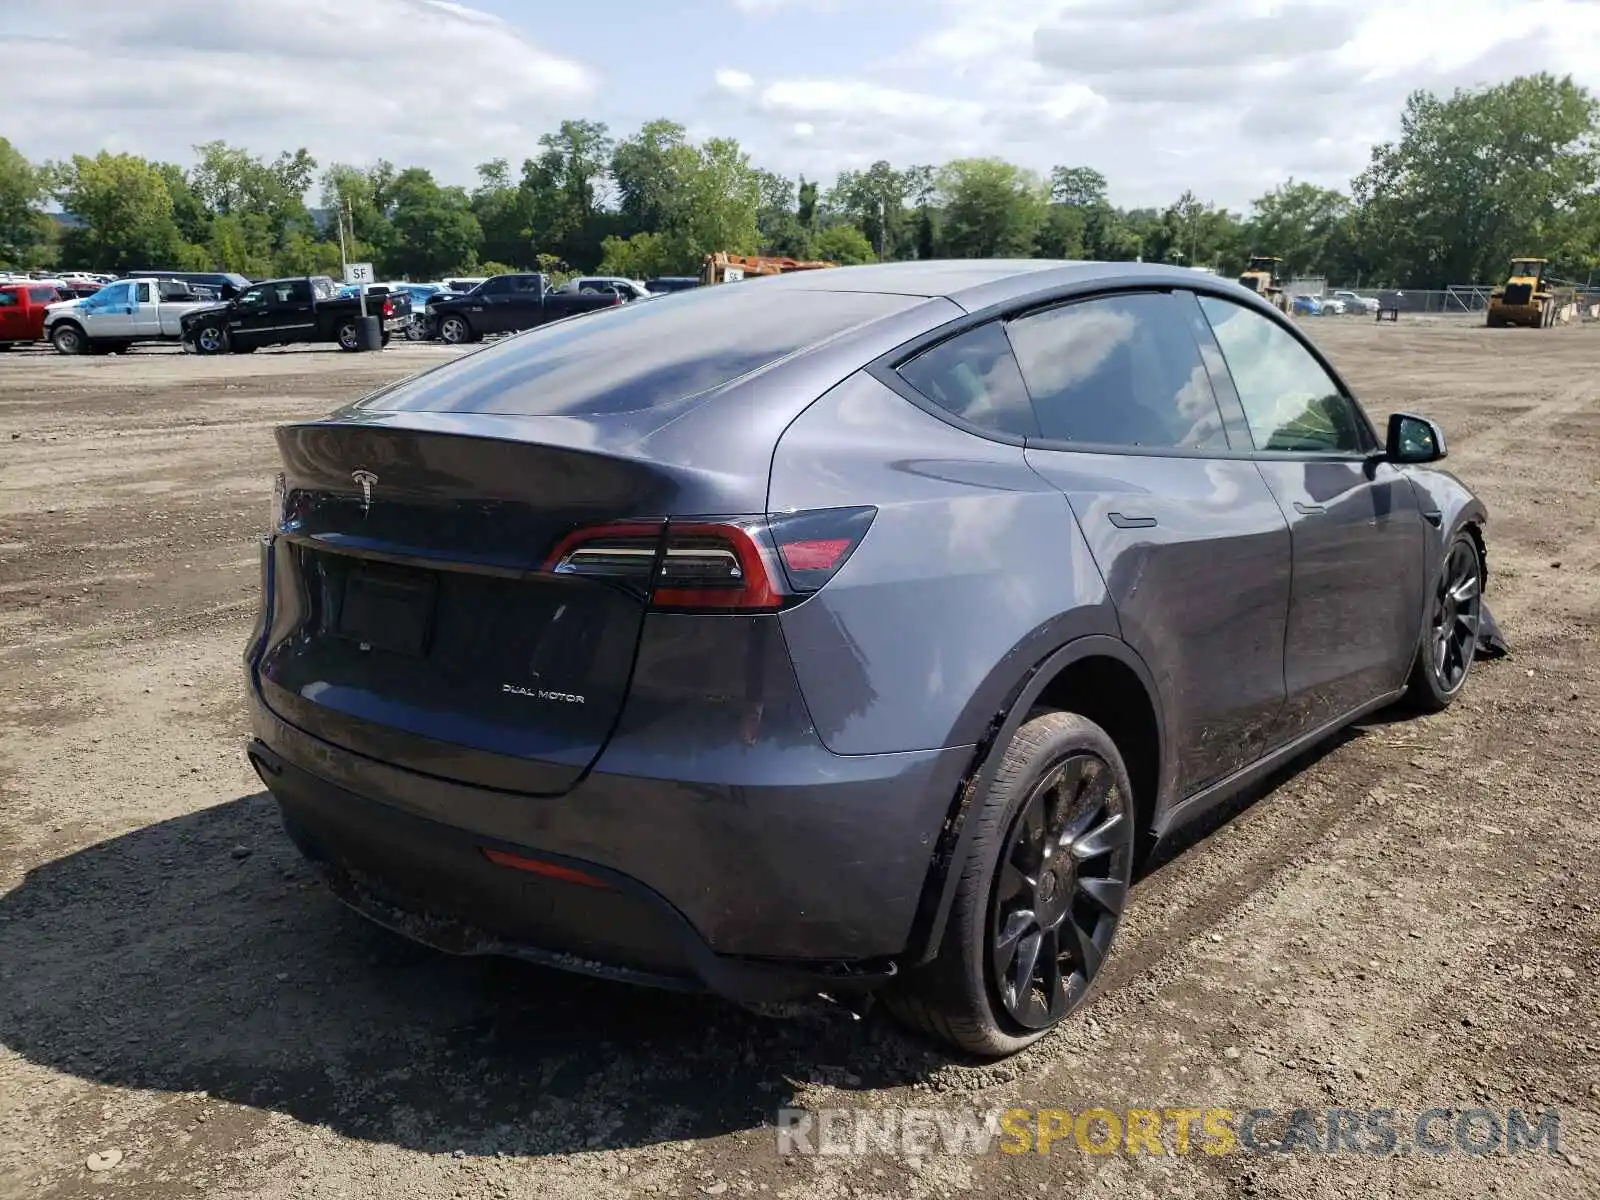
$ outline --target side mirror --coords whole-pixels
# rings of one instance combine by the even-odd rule
[[[1447,443],[1442,429],[1434,422],[1426,418],[1406,413],[1395,413],[1390,416],[1388,421],[1385,456],[1389,461],[1399,464],[1422,464],[1443,460],[1447,455]]]

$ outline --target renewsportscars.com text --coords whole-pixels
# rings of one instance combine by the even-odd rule
[[[777,1115],[777,1147],[780,1155],[861,1156],[875,1154],[904,1156],[1080,1153],[1092,1155],[1286,1154],[1355,1155],[1482,1155],[1560,1152],[1560,1111],[1538,1110],[1434,1107],[1408,1115],[1389,1108],[1278,1109],[1174,1106],[1158,1108],[1012,1108],[780,1109]]]

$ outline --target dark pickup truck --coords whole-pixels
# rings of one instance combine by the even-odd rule
[[[181,339],[185,349],[204,354],[252,351],[262,346],[301,343],[336,342],[344,351],[359,349],[360,297],[340,299],[338,286],[327,276],[285,278],[254,283],[233,300],[191,312],[183,317]],[[381,319],[385,345],[393,333],[405,330],[411,315],[410,296],[404,292],[368,291],[366,298],[366,314]]]
[[[427,327],[445,342],[458,345],[477,340],[487,334],[521,331],[566,317],[624,303],[622,296],[612,292],[594,295],[556,292],[550,288],[547,276],[537,273],[494,275],[465,294],[442,294],[427,304]]]

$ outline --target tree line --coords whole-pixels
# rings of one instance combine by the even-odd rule
[[[0,265],[119,271],[142,267],[234,271],[257,278],[280,274],[339,273],[341,250],[334,213],[347,214],[345,255],[375,264],[380,277],[426,279],[518,269],[599,272],[637,277],[697,273],[703,254],[720,250],[856,263],[917,258],[1015,256],[1176,262],[1236,274],[1251,254],[1277,254],[1290,274],[1322,275],[1339,284],[1428,288],[1502,278],[1512,255],[1548,256],[1555,276],[1583,280],[1600,265],[1600,100],[1569,78],[1542,74],[1442,97],[1420,90],[1407,98],[1397,139],[1373,147],[1369,164],[1344,192],[1289,178],[1237,214],[1185,191],[1166,207],[1122,208],[1109,202],[1107,178],[1087,165],[1061,165],[1044,176],[995,157],[898,167],[884,161],[839,174],[831,186],[761,168],[732,138],[691,141],[680,123],[658,119],[619,139],[599,121],[564,120],[515,171],[507,158],[482,163],[473,187],[449,186],[420,166],[320,164],[303,148],[267,159],[220,140],[199,145],[189,168],[110,151],[33,164],[0,137]],[[52,218],[51,201],[72,219]]]

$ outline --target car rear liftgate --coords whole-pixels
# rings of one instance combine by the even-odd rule
[[[277,432],[285,466],[283,521],[276,551],[273,614],[257,668],[263,696],[279,717],[326,741],[412,769],[464,782],[537,794],[557,794],[570,788],[603,750],[625,699],[646,607],[649,570],[572,574],[557,569],[564,540],[578,527],[620,520],[633,554],[656,555],[675,482],[663,469],[575,449],[449,433],[332,422],[284,427]],[[628,525],[632,512],[656,519]]]

